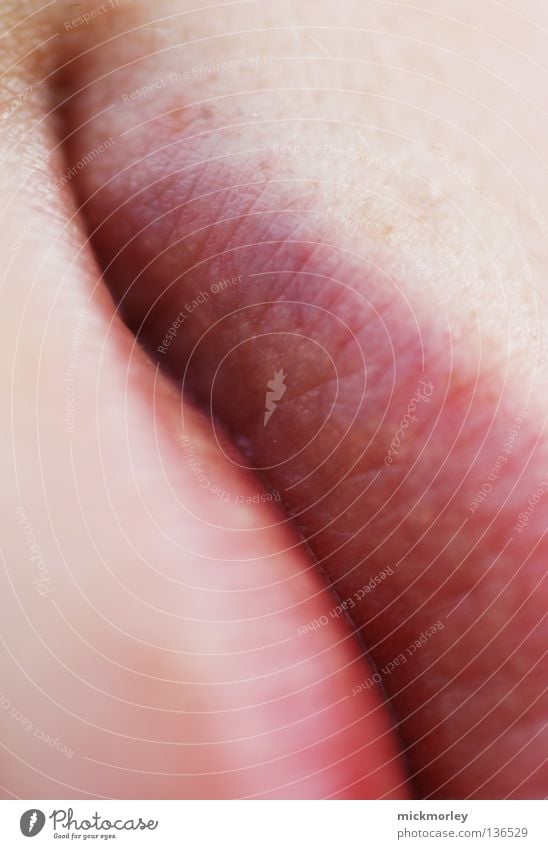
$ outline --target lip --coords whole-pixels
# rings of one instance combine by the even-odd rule
[[[545,594],[541,588],[548,548],[543,535],[548,499],[538,501],[524,528],[515,527],[541,481],[545,455],[535,408],[521,397],[519,386],[485,352],[477,326],[465,338],[453,336],[450,317],[430,298],[390,272],[365,227],[359,243],[334,238],[329,218],[318,219],[311,198],[317,189],[272,179],[252,182],[227,166],[190,171],[159,154],[142,165],[147,135],[117,153],[137,166],[120,168],[114,158],[106,175],[82,174],[78,186],[93,239],[112,292],[129,326],[158,362],[229,430],[248,462],[280,497],[341,603],[353,600],[345,610],[375,667],[374,680],[355,683],[387,694],[417,792],[424,797],[467,798],[537,797],[545,794],[541,770],[546,751],[542,690],[546,675]],[[265,427],[264,414],[266,385],[280,367],[287,375],[287,392]],[[364,595],[362,589],[388,567],[395,573]],[[241,277],[242,283],[212,292],[213,282]],[[164,346],[176,317],[185,318]]]

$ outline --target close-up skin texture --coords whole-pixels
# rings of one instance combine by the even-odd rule
[[[3,2],[0,7],[1,369],[1,575],[0,794],[9,798],[250,799],[543,799],[548,796],[547,665],[548,460],[547,431],[548,178],[546,165],[548,9],[540,0],[385,2],[381,0],[239,0],[206,5],[189,0],[112,0],[72,3]]]

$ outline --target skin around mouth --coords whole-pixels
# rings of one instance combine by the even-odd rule
[[[369,660],[347,689],[350,705],[365,695],[386,699],[416,793],[426,798],[544,797],[546,781],[546,561],[547,461],[541,404],[524,379],[503,320],[486,325],[475,299],[474,279],[460,296],[437,263],[412,263],[414,230],[401,228],[400,199],[388,191],[397,178],[389,156],[379,158],[387,179],[375,182],[370,157],[340,154],[355,148],[362,105],[355,92],[321,79],[313,93],[282,76],[272,87],[266,71],[254,89],[228,91],[215,75],[192,99],[166,83],[170,59],[149,57],[140,34],[71,57],[58,78],[67,160],[81,163],[109,139],[108,149],[70,178],[92,243],[119,313],[156,364],[208,414],[209,435],[235,469],[253,470],[285,512],[281,520],[298,531],[312,559],[331,585],[329,613],[302,623],[299,639],[311,644],[345,618],[352,623],[354,643]],[[196,470],[195,492],[210,478],[207,459],[181,418],[183,461]],[[439,196],[425,189],[408,203],[422,226],[431,206],[439,214]],[[448,268],[460,270],[462,257],[449,249]],[[160,81],[152,100],[145,89],[152,78]],[[510,310],[505,301],[496,316]]]
[[[313,207],[325,203],[326,187],[290,183],[276,172],[257,182],[257,168],[214,164],[210,149],[197,160],[184,144],[167,155],[145,129],[120,147],[106,174],[82,177],[79,188],[92,237],[112,292],[129,326],[157,363],[210,414],[213,437],[220,421],[247,460],[232,460],[258,472],[269,490],[276,493],[332,588],[334,609],[349,617],[374,669],[353,682],[348,698],[373,690],[388,697],[414,786],[423,797],[537,796],[543,794],[545,645],[543,567],[547,555],[543,524],[543,457],[531,405],[520,395],[519,386],[482,352],[480,336],[454,337],[449,319],[420,292],[402,281],[364,227],[356,240],[341,239],[329,221],[318,223]],[[90,146],[90,137],[73,141],[72,156]],[[321,622],[304,631],[301,639],[314,640]],[[530,499],[537,507],[526,522],[522,517]]]

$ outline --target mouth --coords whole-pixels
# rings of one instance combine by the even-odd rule
[[[249,154],[244,158],[219,156],[207,131],[162,123],[120,136],[111,156],[74,178],[89,232],[114,300],[136,338],[187,397],[208,413],[209,429],[233,463],[260,476],[269,499],[284,506],[271,520],[296,528],[314,564],[328,580],[334,618],[349,619],[365,660],[347,697],[352,701],[372,693],[382,699],[402,751],[413,792],[424,798],[528,798],[542,796],[543,683],[546,679],[545,565],[548,552],[544,532],[548,487],[541,473],[546,461],[533,401],[522,397],[520,387],[484,349],[478,327],[472,323],[466,334],[456,334],[438,289],[400,278],[397,264],[369,230],[367,219],[344,231],[322,210],[334,208],[330,181],[301,181]],[[70,137],[70,155],[75,161],[111,132],[108,116]],[[301,639],[311,639],[331,621],[303,622]],[[202,469],[208,463],[189,442],[186,453]],[[68,120],[79,127],[83,116],[72,114]]]

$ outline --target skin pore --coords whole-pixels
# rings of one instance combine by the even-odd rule
[[[545,169],[542,140],[547,130],[543,93],[547,14],[540,4],[457,3],[245,2],[199,7],[187,2],[21,5],[5,9],[1,186],[6,264],[2,294],[4,501],[3,699],[0,771],[4,797],[239,798],[470,798],[545,797],[546,788],[546,435]],[[265,393],[277,372],[278,399],[265,425]],[[70,759],[43,735],[75,751]]]

